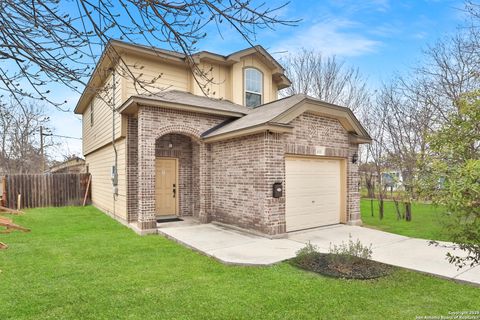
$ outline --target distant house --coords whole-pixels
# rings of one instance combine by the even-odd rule
[[[50,167],[51,168],[47,171],[52,174],[65,173],[83,173],[87,172],[86,163],[84,159],[78,157],[74,157],[72,158],[67,160]]]
[[[381,176],[382,184],[387,190],[394,191],[403,190],[403,180],[402,176],[401,171],[397,170],[389,170],[391,171],[386,171],[382,172]]]
[[[350,109],[300,94],[278,100],[278,91],[291,85],[281,65],[261,45],[238,51],[226,56],[204,51],[194,54],[190,59],[181,53],[120,42],[110,41],[75,109],[75,113],[83,116],[83,151],[92,179],[92,198],[93,204],[141,233],[157,233],[157,219],[192,216],[203,222],[215,221],[270,235],[277,235],[292,231],[339,223],[360,224],[358,163],[358,144],[370,143],[371,138]],[[191,71],[192,62],[213,81],[202,84]],[[131,68],[132,74],[153,86],[147,90],[138,85],[122,65],[122,61]]]

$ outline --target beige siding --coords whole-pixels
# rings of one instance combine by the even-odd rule
[[[106,80],[103,89],[99,90],[96,96],[94,96],[82,118],[83,140],[83,153],[87,154],[111,142],[112,140],[112,119],[113,115],[112,111],[113,81],[112,74]],[[125,122],[121,115],[117,113],[115,115],[115,136],[117,139],[123,136],[126,128],[124,126]],[[122,104],[122,83],[123,79],[119,76],[117,71],[115,90],[115,106],[118,107]],[[92,104],[93,106],[93,116],[94,120],[92,126],[91,121]]]
[[[211,82],[200,77],[194,78],[191,70],[180,65],[167,61],[148,59],[144,57],[133,55],[129,55],[123,59],[127,64],[134,75],[140,79],[143,84],[148,83],[153,79],[158,78],[157,80],[143,88],[139,84],[135,85],[131,76],[125,73],[123,101],[134,95],[149,93],[156,93],[163,90],[178,90],[190,92],[193,94],[203,96],[205,93],[198,84],[197,80],[206,85],[206,91],[209,97],[229,100],[239,104],[244,104],[243,97],[243,83],[244,79],[243,70],[247,67],[254,67],[260,70],[264,74],[263,95],[263,102],[267,103],[277,99],[277,88],[276,84],[272,83],[272,72],[256,55],[252,55],[242,58],[241,61],[230,66],[203,62],[199,64],[199,68]]]
[[[230,71],[231,67],[214,64],[206,63],[200,63],[199,67],[208,79],[212,79],[212,81],[207,81],[198,76],[196,80],[193,76],[190,77],[191,85],[190,87],[192,88],[191,93],[204,96],[207,92],[209,97],[221,99],[232,100],[231,81],[231,73]],[[202,91],[202,90],[197,82],[198,81],[203,85],[205,85],[206,92]]]
[[[111,171],[114,164],[114,152],[111,144],[103,147],[86,156],[86,162],[92,177],[92,201],[94,205],[102,210],[115,215],[123,219],[127,219],[126,210],[126,156],[125,151],[126,143],[126,139],[120,139],[116,144],[118,155],[118,195],[114,201],[113,195],[113,187],[111,177]]]
[[[278,99],[278,86],[277,84],[272,82],[271,97],[271,101],[274,101]]]
[[[134,95],[149,93],[156,93],[163,90],[174,90],[189,91],[189,83],[188,70],[183,66],[166,61],[148,59],[144,57],[132,55],[124,57],[124,60],[127,64],[131,73],[140,81],[144,87],[140,86],[139,84],[135,85],[131,75],[125,73],[125,88],[127,94],[123,95],[127,98]]]

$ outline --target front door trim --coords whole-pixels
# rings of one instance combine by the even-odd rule
[[[155,176],[156,178],[157,170],[157,160],[174,160],[175,162],[175,183],[176,187],[175,204],[175,210],[174,215],[178,217],[179,207],[180,190],[179,185],[179,163],[178,158],[170,157],[156,157],[155,160]],[[155,189],[155,214],[157,218],[161,217],[165,217],[172,216],[171,214],[162,215],[157,212],[157,207],[156,203],[157,199],[156,190],[157,186],[155,181],[154,187]]]

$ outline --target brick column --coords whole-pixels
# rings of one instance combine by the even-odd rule
[[[127,138],[126,145],[127,151],[127,191],[127,214],[128,216],[127,221],[130,222],[138,222],[138,188],[137,190],[138,182],[138,123],[136,118],[130,116],[128,117]]]
[[[152,135],[148,123],[149,125],[148,119],[145,119],[146,115],[140,110],[138,118],[138,227],[143,230],[156,228],[155,203],[155,139]]]
[[[204,223],[209,222],[209,214],[211,210],[211,187],[210,166],[211,162],[209,158],[210,154],[208,151],[209,146],[204,143],[199,143],[199,180],[199,192],[200,200],[199,198],[200,205],[199,216],[199,220]]]
[[[360,196],[359,185],[358,162],[353,165],[352,160],[353,155],[358,152],[358,144],[350,144],[347,161],[347,174],[348,178],[347,181],[347,223],[353,225],[361,225],[362,223],[360,213]]]

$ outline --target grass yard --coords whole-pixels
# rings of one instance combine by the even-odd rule
[[[365,226],[371,227],[377,229],[402,235],[419,238],[438,240],[449,241],[448,235],[442,222],[449,218],[441,208],[437,208],[430,204],[420,203],[412,203],[412,221],[408,222],[404,220],[397,220],[397,215],[394,203],[393,201],[384,201],[384,216],[383,220],[379,220],[378,207],[378,201],[374,199],[374,216],[371,215],[371,204],[370,199],[361,199],[361,210],[362,220]],[[399,204],[402,213],[402,204]]]
[[[417,316],[448,315],[448,311],[479,310],[479,288],[400,269],[386,278],[366,281],[334,279],[303,271],[285,263],[269,267],[252,267],[226,266],[160,236],[139,236],[92,207],[80,208],[67,207],[29,210],[25,215],[14,218],[17,223],[32,229],[31,233],[15,233],[0,236],[0,241],[6,242],[11,247],[0,252],[0,319],[248,319],[413,319]]]

